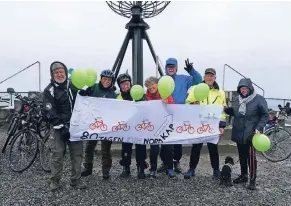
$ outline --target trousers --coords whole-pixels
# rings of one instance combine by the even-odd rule
[[[124,143],[123,141],[122,146],[122,148],[120,165],[123,166],[129,167],[131,165],[132,149],[133,144],[131,143]],[[136,153],[136,161],[137,167],[144,168],[146,167],[146,161],[145,163],[146,157],[146,145],[141,145],[137,144],[135,145]]]
[[[249,144],[237,144],[238,154],[239,152],[239,158],[241,170],[241,175],[247,175],[248,173],[248,167],[249,165],[250,178],[251,180],[255,180],[256,179],[257,171],[257,166],[256,153],[254,148],[251,142],[247,143]]]
[[[173,157],[174,161],[179,162],[181,160],[182,154],[182,145],[180,144],[176,144],[172,146],[173,150]],[[168,155],[166,154],[165,153],[165,149],[164,151],[165,145],[163,145],[161,146],[160,157],[163,163],[165,163],[165,157]]]
[[[57,181],[61,179],[63,170],[63,162],[66,149],[66,145],[68,145],[71,161],[71,178],[70,176],[71,181],[75,181],[81,178],[81,166],[83,158],[83,143],[82,141],[78,141],[72,142],[63,136],[59,130],[54,130],[50,140],[51,142],[51,148],[52,152],[51,159],[51,179]]]
[[[211,165],[214,171],[215,170],[219,170],[219,159],[218,146],[217,144],[207,143],[207,145],[209,153]],[[196,169],[197,166],[199,162],[201,149],[203,145],[203,143],[199,143],[201,144],[193,144],[192,146],[190,159],[189,166],[191,168]]]
[[[112,142],[107,140],[103,140],[102,142],[101,140],[101,145],[102,163],[102,171],[108,171],[111,169],[112,163],[111,146]],[[86,142],[85,155],[84,160],[84,164],[88,164],[93,163],[95,146],[97,145],[97,141],[93,140],[91,140]]]

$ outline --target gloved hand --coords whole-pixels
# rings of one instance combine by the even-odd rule
[[[82,89],[79,91],[79,95],[84,96],[88,96],[87,93],[87,91]]]
[[[185,70],[189,73],[190,73],[193,67],[193,63],[190,63],[188,57],[186,61],[185,59],[185,63],[186,67],[184,67]]]

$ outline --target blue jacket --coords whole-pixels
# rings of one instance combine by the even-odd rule
[[[173,93],[172,94],[174,101],[175,104],[185,104],[185,101],[187,97],[187,92],[190,87],[198,84],[202,82],[202,77],[200,73],[193,68],[192,69],[189,74],[190,75],[176,74],[171,77],[174,79],[175,84],[175,88]],[[167,65],[178,65],[177,59],[173,58],[169,58],[166,62],[165,71],[168,76]]]

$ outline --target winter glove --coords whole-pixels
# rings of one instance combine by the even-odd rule
[[[185,70],[189,73],[190,73],[193,67],[193,63],[190,63],[188,57],[186,61],[185,59],[185,63],[186,67],[184,67]]]
[[[87,93],[87,91],[82,89],[79,91],[79,95],[84,96],[88,96]]]

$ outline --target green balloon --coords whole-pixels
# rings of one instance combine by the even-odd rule
[[[82,69],[76,69],[72,72],[71,77],[71,79],[73,84],[76,88],[81,89],[86,85],[86,71]]]
[[[97,73],[94,69],[90,68],[89,68],[85,70],[86,72],[86,85],[89,87],[93,86],[96,82],[97,78]]]
[[[130,94],[133,99],[137,101],[141,99],[142,99],[142,98],[144,95],[144,90],[142,86],[138,85],[134,85],[134,87],[133,85],[130,91]]]
[[[261,134],[256,134],[253,136],[252,143],[254,147],[254,148],[260,152],[265,152],[269,150],[271,146],[271,142],[269,138],[269,137],[265,136],[267,135]]]
[[[165,76],[161,77],[158,83],[158,90],[162,99],[166,99],[167,98],[172,94],[175,88],[175,83],[172,77],[168,76]]]
[[[209,93],[210,90],[208,85],[205,83],[201,83],[197,85],[194,88],[194,96],[197,101],[202,101],[206,99],[208,97]]]

